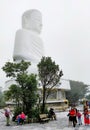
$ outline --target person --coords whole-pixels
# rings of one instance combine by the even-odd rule
[[[76,115],[77,111],[75,107],[71,107],[70,113],[70,117],[73,123],[73,127],[75,127],[77,122]]]
[[[9,105],[6,109],[5,107],[5,112],[6,122],[6,126],[10,126],[10,107]]]
[[[89,125],[89,112],[87,108],[83,110],[85,111],[83,112],[84,116],[84,123],[85,125]]]
[[[70,115],[70,109],[67,115],[68,117],[68,127],[72,125],[72,117]]]
[[[26,118],[26,114],[25,116],[24,112],[21,112],[21,114],[17,115],[16,119],[17,121],[18,126],[19,124],[23,124]]]
[[[20,116],[22,124],[23,124],[26,118],[26,116],[24,112],[22,112]]]
[[[90,107],[90,100],[88,103],[89,109]]]
[[[44,57],[44,48],[42,39],[41,39],[39,34],[41,33],[42,25],[42,15],[40,11],[36,9],[32,9],[27,11],[22,15],[22,29],[20,29],[16,32],[15,41],[14,47],[13,58],[15,62],[18,62],[22,60],[26,61],[30,61],[31,62],[31,66],[29,67],[28,72],[37,74],[38,73],[37,66],[37,65],[40,61],[42,57],[43,55]]]
[[[79,125],[82,125],[82,121],[81,117],[82,115],[78,109],[77,111],[77,117]]]
[[[53,119],[56,120],[56,115],[53,108],[50,108],[48,116],[50,118],[53,120]]]
[[[21,122],[21,114],[20,114],[16,116],[17,124],[19,125]]]

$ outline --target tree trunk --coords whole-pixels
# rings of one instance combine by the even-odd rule
[[[45,107],[45,86],[43,86],[43,98],[42,109],[42,113],[44,113]]]

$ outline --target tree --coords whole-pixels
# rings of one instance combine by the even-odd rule
[[[21,89],[18,85],[14,84],[13,84],[10,86],[8,91],[4,91],[4,93],[6,101],[11,100],[12,100],[17,104],[15,105],[19,107],[20,106],[21,96]]]
[[[70,104],[77,103],[79,99],[80,99],[84,98],[87,91],[87,85],[82,82],[81,82],[70,80],[70,83],[71,91],[67,91],[66,94],[66,98],[69,100]]]
[[[90,94],[88,94],[88,96],[87,94],[85,98],[89,100],[90,102]]]
[[[41,82],[41,84],[43,88],[43,96],[42,101],[43,99],[42,108],[42,112],[44,112],[45,108],[46,99],[47,99],[52,89],[59,83],[60,79],[60,78],[63,74],[62,70],[59,70],[59,65],[56,65],[54,61],[52,61],[51,57],[42,57],[41,61],[39,62],[37,66],[38,66],[39,79]]]
[[[36,94],[37,88],[37,84],[36,75],[32,74],[28,74],[28,71],[27,70],[31,64],[29,63],[31,62],[26,62],[22,60],[20,63],[15,63],[7,62],[3,68],[2,67],[3,71],[7,72],[6,73],[6,76],[9,77],[14,78],[15,82],[16,80],[16,85],[14,84],[11,85],[9,89],[9,91],[7,91],[7,95],[9,92],[9,98],[11,98],[12,100],[12,98],[16,100],[16,102],[19,102],[17,103],[21,102],[22,104],[23,111],[26,111],[24,112],[29,113],[30,110],[31,112],[32,107],[36,104],[37,100],[37,92]],[[17,97],[15,94],[15,92],[19,94]]]
[[[4,93],[1,91],[0,92],[0,108],[4,107],[5,105]]]

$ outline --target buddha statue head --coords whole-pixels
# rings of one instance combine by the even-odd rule
[[[22,16],[22,28],[29,30],[36,31],[34,32],[40,33],[42,28],[42,17],[41,12],[35,9],[30,9],[32,10],[29,10],[25,12],[24,13]]]

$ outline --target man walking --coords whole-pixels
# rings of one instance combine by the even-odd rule
[[[10,126],[10,107],[8,106],[5,110],[6,123],[6,126]]]

